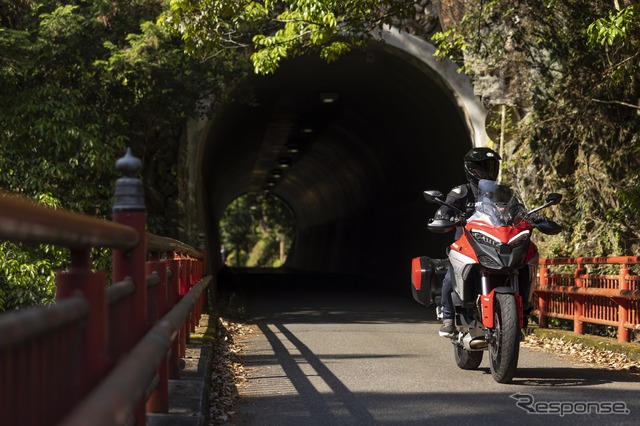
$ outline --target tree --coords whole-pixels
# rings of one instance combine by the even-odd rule
[[[638,158],[640,127],[638,116],[640,94],[637,73],[640,62],[640,17],[637,4],[593,0],[563,1],[554,0],[513,2],[505,0],[493,0],[477,4],[469,2],[463,18],[454,26],[435,37],[440,55],[465,63],[463,68],[476,82],[492,79],[505,89],[495,98],[514,106],[521,118],[508,151],[508,178],[533,202],[539,202],[548,191],[564,192],[565,200],[555,212],[568,230],[560,237],[548,239],[545,245],[548,255],[586,256],[632,254],[640,250],[638,242],[640,234],[634,224],[640,219],[639,186],[640,165]]]
[[[237,198],[230,203],[220,221],[221,240],[228,254],[229,263],[238,266],[264,266],[268,267],[281,266],[286,259],[286,252],[292,243],[295,233],[293,215],[286,205],[279,199],[271,195],[263,196],[256,194],[246,194]]]
[[[413,2],[402,0],[288,0],[280,1],[264,0],[260,1],[244,0],[231,1],[223,0],[174,0],[165,18],[167,24],[182,36],[189,54],[201,58],[212,58],[229,49],[245,49],[250,51],[256,73],[265,74],[274,73],[282,60],[311,52],[318,52],[320,56],[329,61],[334,60],[354,46],[362,45],[370,40],[372,31],[379,29],[384,25],[403,26],[403,20],[414,16],[415,10]]]
[[[209,114],[216,103],[201,103],[206,98],[222,99],[225,88],[246,71],[248,62],[241,52],[230,51],[207,63],[185,56],[181,40],[156,22],[164,10],[164,3],[156,0],[114,1],[47,0],[0,1],[0,177],[0,187],[36,199],[99,217],[109,217],[116,171],[113,165],[129,145],[144,162],[144,178],[157,175],[158,164],[166,159],[174,164],[166,173],[175,181],[175,161],[179,147],[180,131],[186,124],[185,118]],[[22,266],[32,262],[38,272],[34,277],[50,277],[53,269],[62,267],[63,257],[57,254],[47,263],[35,263],[43,253],[34,249],[2,245],[6,265],[0,273],[0,282],[6,298]],[[150,231],[173,237],[165,230],[174,228],[165,212],[165,201],[174,199],[174,188],[152,182],[146,191]],[[30,286],[33,297],[21,297],[26,304],[50,301],[53,296],[49,278],[42,278],[45,282],[33,281]],[[41,298],[40,287],[51,290]],[[23,306],[14,302],[5,303],[5,307]]]

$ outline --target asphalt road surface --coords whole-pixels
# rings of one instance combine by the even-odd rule
[[[464,425],[537,424],[622,425],[640,425],[640,378],[625,371],[614,371],[588,365],[580,365],[555,355],[525,348],[521,349],[518,371],[511,384],[497,384],[490,375],[486,351],[479,369],[471,371],[461,370],[455,364],[451,342],[436,335],[441,323],[436,321],[434,310],[422,306],[407,296],[367,290],[366,285],[355,290],[344,283],[329,288],[319,280],[313,283],[292,281],[282,286],[257,279],[244,286],[248,320],[261,330],[244,340],[240,358],[248,372],[248,381],[240,387],[240,397],[230,424],[237,425]]]

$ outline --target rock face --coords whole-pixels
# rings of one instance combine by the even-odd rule
[[[439,20],[441,28],[444,31],[448,30],[461,20],[468,7],[478,3],[477,1],[467,0],[434,0],[432,1],[424,1],[420,3],[431,3],[431,7],[434,11]]]

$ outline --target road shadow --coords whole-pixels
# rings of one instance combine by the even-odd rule
[[[539,387],[555,386],[570,387],[593,386],[608,383],[622,382],[627,383],[640,383],[640,377],[623,370],[613,370],[601,368],[567,367],[553,367],[549,368],[518,368],[516,375],[511,383],[515,385]]]

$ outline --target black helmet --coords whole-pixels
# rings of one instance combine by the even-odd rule
[[[499,162],[501,158],[496,152],[489,148],[480,147],[478,148],[473,148],[464,156],[464,163],[465,173],[468,180],[471,183],[475,186],[477,186],[480,179],[496,180],[499,172]]]

